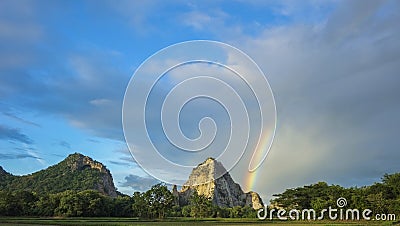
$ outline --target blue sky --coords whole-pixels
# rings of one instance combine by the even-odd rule
[[[243,50],[257,63],[267,76],[276,99],[278,115],[276,138],[268,158],[258,170],[253,189],[267,198],[288,188],[323,180],[332,183],[348,186],[361,186],[377,181],[385,173],[400,172],[398,161],[400,156],[398,135],[400,126],[399,84],[400,54],[399,1],[253,1],[244,1],[10,1],[0,1],[0,165],[11,173],[19,175],[31,173],[59,162],[70,153],[80,152],[106,164],[113,174],[115,183],[120,191],[128,193],[154,183],[131,159],[123,137],[121,115],[124,92],[133,73],[144,60],[160,49],[179,42],[197,39],[207,39],[225,42]],[[237,168],[232,171],[233,177],[239,182],[243,181]]]

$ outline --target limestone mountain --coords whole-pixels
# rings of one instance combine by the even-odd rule
[[[75,153],[70,155],[65,159],[59,163],[48,168],[28,175],[18,176],[13,175],[7,172],[0,166],[0,190],[23,190],[32,191],[40,194],[49,193],[56,193],[68,190],[73,190],[78,191],[91,189],[96,190],[106,195],[113,197],[117,197],[117,192],[113,182],[112,176],[110,172],[102,163],[98,162],[87,156],[77,153]]]
[[[187,182],[182,187],[181,191],[173,190],[173,193],[177,198],[180,205],[186,205],[190,196],[193,192],[197,192],[199,195],[203,195],[212,200],[213,204],[217,205],[221,207],[248,206],[258,209],[264,207],[260,197],[257,193],[252,191],[244,193],[239,184],[235,183],[231,176],[220,162],[212,158],[208,158],[207,160],[200,164],[195,168],[192,171]],[[217,176],[223,174],[223,176],[216,178]]]

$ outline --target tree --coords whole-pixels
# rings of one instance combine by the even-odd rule
[[[59,206],[55,209],[55,214],[60,216],[75,217],[88,216],[86,217],[103,216],[110,216],[110,210],[111,202],[110,198],[103,195],[97,191],[93,190],[85,190],[77,193],[73,191],[67,191],[60,193],[60,199]]]
[[[230,216],[230,208],[221,207],[215,206],[213,206],[214,210],[216,213],[216,217],[223,218],[229,218]]]
[[[212,213],[212,203],[210,199],[203,195],[199,195],[195,190],[189,199],[189,204],[191,208],[190,216],[195,217],[193,218],[202,217],[210,217],[210,216]]]
[[[151,189],[145,192],[144,197],[146,202],[149,207],[149,208],[151,215],[150,217],[154,217],[156,216],[159,218],[164,218],[169,210],[171,209],[173,204],[174,198],[172,194],[164,184],[160,183],[151,187]]]
[[[321,209],[328,208],[328,206],[336,206],[336,200],[340,197],[346,197],[346,199],[350,200],[349,197],[351,196],[349,191],[342,187],[337,185],[329,185],[324,182],[318,182],[318,183],[297,188],[292,189],[288,189],[281,194],[273,195],[278,198],[271,201],[276,205],[282,207],[286,209],[308,209],[313,208],[321,210]]]
[[[60,200],[59,205],[55,210],[55,215],[60,216],[65,216],[70,217],[77,216],[81,216],[82,212],[82,208],[80,204],[79,205],[79,200],[75,192],[68,190],[67,191],[60,193]]]
[[[160,183],[153,186],[147,191],[143,193],[135,192],[132,197],[133,202],[132,206],[132,210],[133,216],[143,217],[148,218],[152,218],[156,217],[160,218],[164,218],[172,208],[173,204],[174,198],[172,194],[164,184]]]
[[[388,201],[384,199],[382,192],[377,193],[369,194],[366,199],[370,202],[370,206],[372,207],[372,211],[376,213],[387,213]]]
[[[59,206],[60,205],[61,193],[56,193],[58,194],[47,194],[40,196],[38,201],[36,202],[37,210],[37,215],[40,216],[53,216],[56,214],[55,211]]]
[[[0,191],[0,215],[5,216],[18,216],[22,211],[22,207],[17,199],[16,200],[14,196],[11,192],[7,191]]]
[[[241,218],[243,216],[242,213],[242,208],[240,206],[236,206],[230,209],[230,217],[233,218]]]
[[[144,193],[136,192],[135,191],[132,197],[133,204],[132,205],[132,215],[138,217],[148,217],[148,206],[144,197]]]
[[[385,174],[382,179],[383,185],[387,187],[390,192],[388,193],[392,196],[387,197],[389,198],[394,199],[400,198],[400,173],[396,173],[394,174]]]
[[[117,217],[129,217],[133,215],[133,210],[131,205],[132,205],[133,200],[131,197],[127,196],[118,196],[113,200],[113,204],[112,211],[113,211],[111,215]]]
[[[244,206],[241,211],[242,213],[242,217],[247,218],[256,218],[257,216],[257,211],[251,207],[249,206]]]
[[[187,205],[183,207],[182,210],[182,215],[185,217],[189,217],[191,213],[191,206],[189,205]]]
[[[93,217],[106,216],[110,216],[111,198],[105,196],[97,191],[93,190],[86,190],[78,193],[77,194],[78,199],[80,200],[79,204],[81,205],[82,209],[82,216]]]
[[[34,215],[36,210],[36,206],[35,204],[38,199],[37,195],[29,191],[25,191],[23,190],[21,191],[17,191],[13,193],[13,198],[15,202],[17,202],[21,212],[17,213],[17,215],[21,215],[26,216]]]

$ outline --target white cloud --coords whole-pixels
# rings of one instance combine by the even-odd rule
[[[208,15],[204,13],[196,11],[194,11],[192,12],[186,13],[182,15],[182,17],[184,20],[184,24],[194,28],[194,29],[201,30],[203,29],[212,22],[213,19]]]
[[[89,101],[89,103],[95,106],[102,106],[109,105],[112,101],[108,99],[104,98],[100,98],[98,99],[94,99]]]

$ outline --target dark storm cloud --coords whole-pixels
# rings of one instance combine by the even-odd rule
[[[137,176],[138,175],[130,175],[125,177],[125,181],[121,183],[120,184],[121,187],[129,187],[137,191],[145,191],[149,189],[152,186],[158,183],[160,183],[161,182],[153,178]]]
[[[399,3],[395,1],[352,1],[340,3],[335,11],[324,22],[312,24],[298,24],[266,30],[263,35],[255,39],[249,39],[247,49],[264,70],[271,84],[276,99],[278,114],[278,126],[275,141],[263,171],[270,181],[276,181],[280,178],[287,178],[278,184],[270,185],[266,193],[278,193],[289,187],[297,186],[322,180],[347,186],[367,184],[377,181],[384,173],[399,172],[400,168],[397,160],[400,156],[398,135],[400,131],[400,106],[398,98],[400,94],[400,78],[398,74],[400,70],[400,27],[395,24],[400,20]],[[278,173],[270,174],[274,169],[281,169]],[[282,161],[287,162],[282,169]]]

